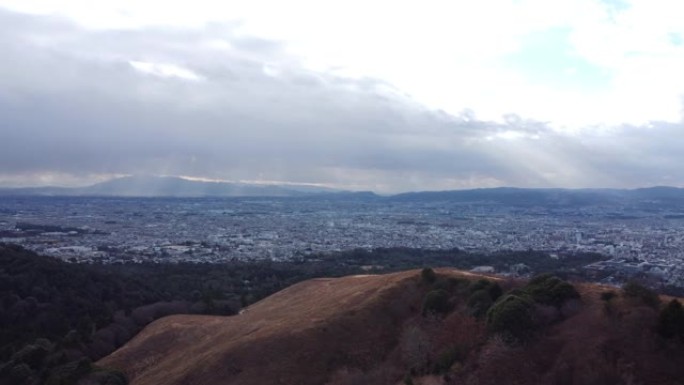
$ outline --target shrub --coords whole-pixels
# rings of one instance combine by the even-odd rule
[[[465,278],[457,277],[453,277],[445,275],[438,275],[435,281],[430,285],[430,289],[433,290],[441,289],[446,291],[452,295],[457,294],[464,295],[468,296],[471,292],[470,291],[471,280]]]
[[[524,289],[533,299],[535,301],[542,304],[560,307],[567,301],[571,299],[576,299],[581,298],[579,294],[571,284],[555,276],[548,274],[543,274],[532,278]]]
[[[494,301],[495,301],[503,295],[503,291],[501,287],[498,283],[494,282],[490,282],[490,285],[487,290],[489,295],[493,302]]]
[[[449,293],[441,289],[436,289],[438,290],[433,290],[427,293],[424,299],[423,303],[422,314],[426,315],[430,313],[441,314],[445,314],[449,312],[451,308],[449,301]]]
[[[441,352],[438,356],[434,364],[433,371],[434,374],[442,374],[447,372],[452,366],[455,362],[463,361],[467,354],[462,347],[458,346],[454,346]]]
[[[449,287],[458,290],[462,290],[466,288],[470,285],[470,281],[469,280],[465,278],[455,277],[448,277],[446,281],[448,282]]]
[[[677,337],[684,340],[684,309],[679,301],[674,299],[668,303],[659,314],[657,330],[660,335],[666,338],[672,338]]]
[[[468,299],[467,304],[470,310],[471,315],[479,318],[485,315],[494,302],[491,297],[489,292],[485,289],[474,292]]]
[[[437,278],[436,274],[433,269],[427,267],[422,269],[421,274],[421,279],[424,283],[431,284],[435,282]]]
[[[656,308],[660,305],[660,300],[657,294],[652,290],[634,281],[629,281],[622,288],[624,296],[630,298],[640,301],[644,304],[651,307]]]
[[[485,279],[479,279],[479,280],[471,282],[468,288],[471,293],[484,289],[488,287],[490,283],[491,282]]]
[[[89,360],[84,358],[77,361],[73,361],[56,367],[50,370],[50,374],[46,383],[46,385],[51,385],[74,384],[82,377],[91,371],[91,364]]]
[[[612,291],[608,291],[606,292],[602,292],[600,297],[602,301],[609,302],[616,297],[616,293]]]
[[[26,345],[12,356],[12,361],[19,363],[24,363],[30,366],[31,368],[36,369],[40,368],[42,362],[44,358],[48,355],[49,351],[41,344],[30,344]]]
[[[487,326],[490,331],[501,335],[508,343],[521,342],[530,338],[536,329],[536,324],[533,316],[534,304],[529,298],[509,294],[503,297],[492,306],[487,313]]]
[[[494,282],[484,279],[480,279],[471,283],[468,290],[472,293],[482,290],[486,291],[490,297],[493,302],[500,297],[503,292],[501,288],[498,283]]]

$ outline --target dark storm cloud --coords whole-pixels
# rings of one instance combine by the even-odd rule
[[[681,126],[623,127],[608,135],[573,136],[554,132],[545,124],[510,115],[501,123],[482,121],[469,111],[457,116],[424,108],[381,81],[373,79],[350,79],[306,70],[280,43],[239,35],[237,25],[209,25],[199,30],[147,29],[119,31],[87,31],[60,19],[21,15],[0,11],[0,47],[6,56],[0,63],[0,176],[50,172],[76,175],[154,173],[229,179],[256,179],[327,183],[391,190],[467,187],[502,184],[539,186],[640,185],[655,183],[668,175],[652,176],[655,166],[675,176],[674,160],[680,160]],[[130,62],[177,66],[198,77],[160,76],[139,71]],[[158,66],[157,72],[170,69]]]

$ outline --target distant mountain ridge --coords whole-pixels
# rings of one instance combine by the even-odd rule
[[[0,189],[0,195],[55,196],[90,196],[133,197],[269,197],[290,197],[305,196],[315,194],[329,194],[340,193],[344,191],[322,187],[306,185],[278,185],[222,182],[198,181],[177,177],[151,176],[126,176],[84,187],[71,188],[57,187],[13,188]]]
[[[406,202],[437,202],[442,201],[468,203],[490,203],[515,206],[550,205],[554,206],[616,204],[629,204],[649,202],[654,203],[663,203],[684,204],[684,189],[675,187],[660,186],[646,188],[630,189],[573,189],[551,188],[517,188],[507,187],[464,190],[413,192],[400,194],[390,197],[391,200]]]
[[[423,191],[403,193],[381,197],[370,191],[356,192],[302,184],[265,184],[201,181],[169,176],[126,176],[84,187],[71,188],[59,187],[0,188],[0,196],[91,196],[114,197],[310,197],[315,196],[338,197],[352,197],[360,199],[380,199],[391,202],[438,202],[442,201],[455,203],[496,204],[515,206],[550,205],[554,206],[616,204],[633,204],[637,202],[647,202],[684,204],[684,189],[675,187],[660,186],[632,189],[604,189],[600,188],[578,189],[550,188],[518,188],[512,187],[482,188],[465,190]]]

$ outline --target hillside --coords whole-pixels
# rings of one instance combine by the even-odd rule
[[[134,385],[171,384],[401,384],[501,384],[676,384],[684,374],[684,349],[679,341],[662,338],[656,331],[659,326],[657,297],[637,290],[617,293],[611,288],[586,284],[571,286],[553,277],[529,282],[484,278],[451,269],[439,269],[435,280],[424,277],[418,270],[375,276],[352,276],[335,279],[314,279],[297,284],[251,306],[240,315],[231,317],[177,315],[157,320],[122,348],[99,362],[101,366],[122,370]]]
[[[146,325],[156,319],[169,314],[210,314],[219,315],[234,314],[242,307],[297,282],[314,277],[351,274],[361,269],[322,263],[316,264],[256,262],[233,261],[219,265],[201,264],[155,264],[151,263],[112,265],[72,264],[50,257],[38,255],[19,246],[0,243],[0,385],[60,383],[58,379],[77,377],[93,368],[88,363],[111,353],[139,332]]]
[[[319,384],[325,382],[331,369],[348,366],[370,369],[392,348],[403,318],[409,314],[411,301],[400,300],[400,293],[407,294],[413,284],[415,272],[378,276],[354,276],[341,279],[315,279],[297,284],[251,306],[239,316],[231,317],[184,316],[167,317],[154,323],[121,349],[100,362],[102,366],[123,368],[135,384],[176,384],[187,383],[218,384],[227,383],[242,384],[277,383]]]

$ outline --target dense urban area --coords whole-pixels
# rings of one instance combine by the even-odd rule
[[[380,199],[371,196],[351,195],[338,197],[280,198],[97,198],[71,197],[5,197],[0,203],[0,242],[19,244],[33,251],[71,262],[123,263],[128,262],[156,262],[160,263],[246,261],[262,260],[287,261],[314,254],[350,250],[400,247],[444,250],[453,249],[482,253],[535,250],[548,253],[551,258],[571,256],[576,253],[594,252],[605,255],[607,259],[585,267],[590,270],[609,270],[627,274],[647,274],[669,285],[684,286],[684,275],[679,267],[684,256],[684,217],[673,207],[645,210],[641,207],[586,205],[561,207],[544,205],[520,207],[483,202],[477,203]]]

